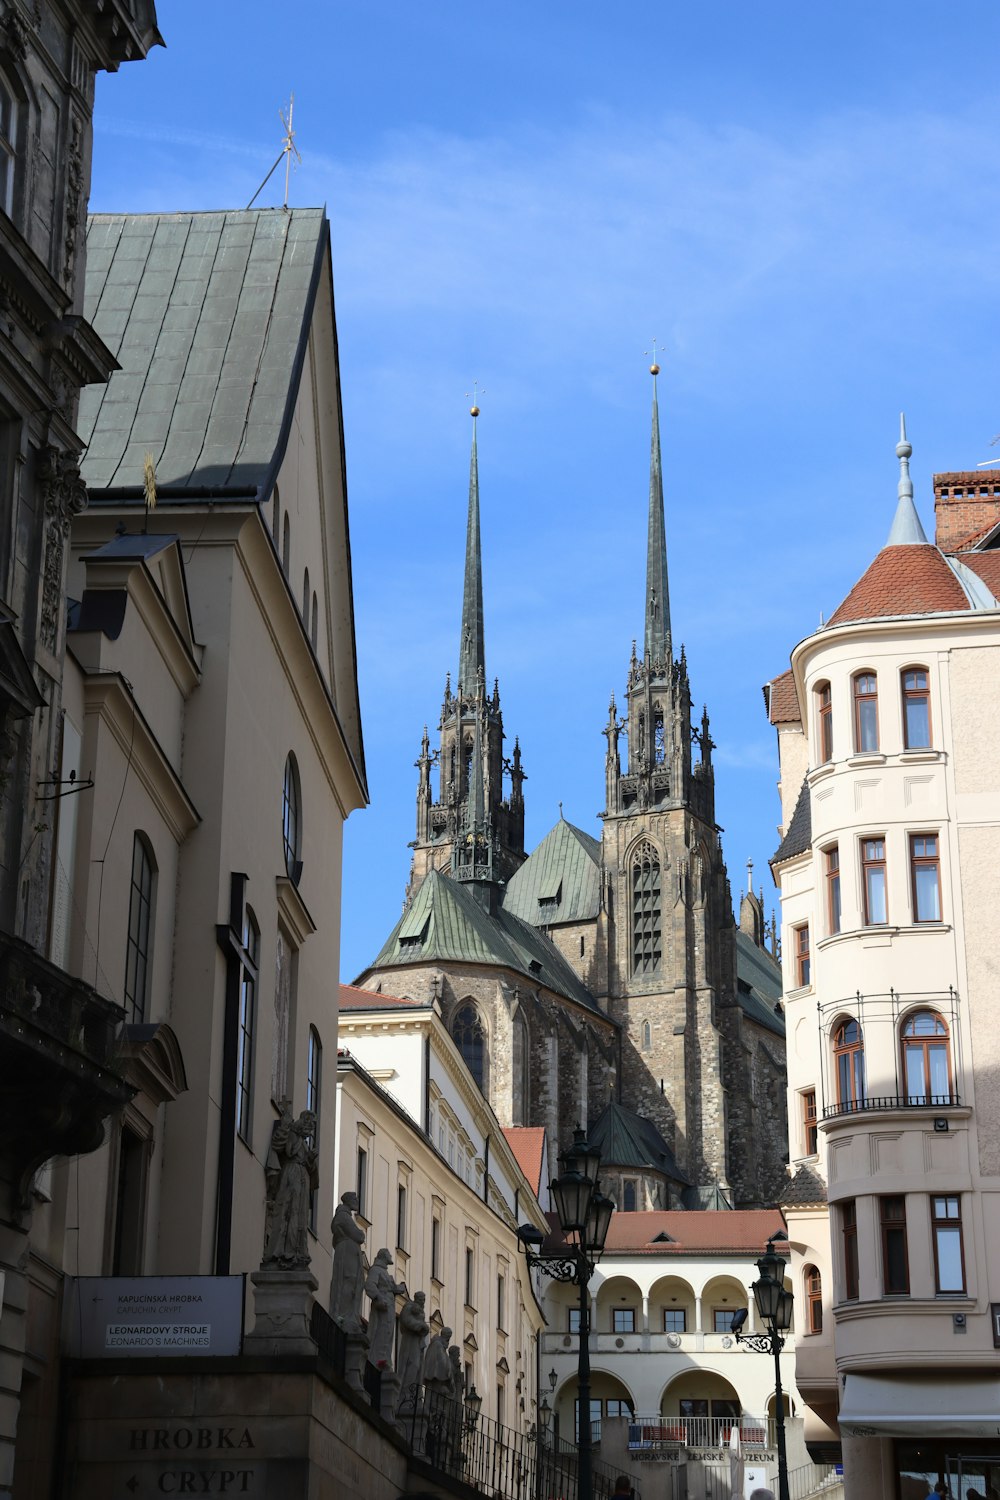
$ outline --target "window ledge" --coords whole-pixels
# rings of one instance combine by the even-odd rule
[[[874,1316],[931,1315],[938,1313],[951,1314],[958,1310],[975,1311],[976,1300],[964,1293],[930,1296],[890,1295],[883,1298],[866,1300],[854,1299],[834,1305],[833,1312],[837,1321],[842,1322]]]
[[[811,981],[808,985],[800,986],[792,989],[786,992],[784,997],[786,1001],[801,998],[811,995],[814,991],[814,986]]]
[[[900,763],[906,764],[924,762],[935,762],[944,760],[943,752],[931,747],[901,751],[899,757]]]
[[[952,930],[951,924],[942,922],[920,922],[902,926],[893,924],[864,926],[845,930],[816,939],[816,948],[820,950],[848,941],[861,939],[863,946],[885,946],[901,934],[908,936],[946,933]]]
[[[829,760],[816,767],[807,773],[807,780],[810,787],[814,785],[819,781],[833,774],[836,768],[836,764],[833,760]]]
[[[854,768],[885,764],[887,757],[883,752],[857,752],[847,758],[847,766]]]

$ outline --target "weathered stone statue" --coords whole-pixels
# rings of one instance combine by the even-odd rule
[[[421,1377],[429,1400],[443,1401],[451,1396],[451,1364],[448,1354],[448,1346],[452,1333],[451,1328],[443,1327],[441,1332],[430,1340],[425,1350]]]
[[[276,1265],[284,1269],[306,1268],[309,1264],[308,1228],[310,1193],[318,1184],[318,1153],[315,1147],[316,1119],[312,1111],[305,1111],[293,1122],[289,1107],[274,1125],[265,1173],[269,1195],[267,1230],[262,1266]]]
[[[419,1290],[411,1300],[405,1303],[398,1316],[398,1368],[401,1402],[404,1406],[415,1403],[419,1390],[424,1355],[425,1341],[429,1333],[429,1326],[425,1314],[425,1293]]]
[[[331,1224],[333,1251],[333,1267],[330,1292],[329,1308],[332,1319],[349,1334],[361,1333],[361,1302],[365,1279],[363,1248],[366,1234],[354,1218],[360,1207],[357,1195],[351,1191],[342,1195]]]
[[[369,1348],[368,1357],[369,1362],[379,1368],[390,1369],[395,1322],[395,1297],[405,1290],[405,1286],[394,1281],[388,1270],[393,1258],[387,1248],[383,1248],[378,1251],[363,1288],[371,1300],[368,1327]]]
[[[447,1350],[450,1363],[451,1392],[452,1398],[460,1407],[464,1404],[465,1394],[465,1384],[462,1360],[462,1352],[459,1346],[451,1345]]]

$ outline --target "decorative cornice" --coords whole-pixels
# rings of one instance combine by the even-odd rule
[[[303,900],[298,888],[285,873],[276,877],[276,890],[278,909],[297,947],[301,947],[307,938],[316,932],[317,928]]]

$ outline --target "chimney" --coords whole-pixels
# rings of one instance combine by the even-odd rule
[[[970,544],[992,526],[1000,522],[1000,467],[993,469],[935,474],[933,478],[935,501],[935,543],[942,551],[950,553]]]

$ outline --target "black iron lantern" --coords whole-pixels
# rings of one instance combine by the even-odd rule
[[[465,1402],[467,1413],[467,1423],[470,1429],[476,1426],[480,1415],[482,1404],[482,1398],[478,1393],[473,1383],[466,1395]]]
[[[561,1229],[567,1235],[574,1233],[582,1235],[586,1229],[594,1187],[594,1181],[577,1170],[566,1170],[549,1185],[555,1203]]]
[[[604,1250],[612,1216],[615,1210],[615,1203],[602,1192],[598,1183],[592,1194],[585,1237],[585,1249],[598,1256]]]
[[[552,1410],[548,1403],[547,1398],[543,1397],[542,1401],[538,1409],[538,1420],[540,1428],[543,1433],[547,1432],[551,1421],[552,1414]]]
[[[591,1147],[586,1138],[585,1132],[577,1125],[572,1145],[558,1158],[566,1172],[575,1171],[588,1178],[592,1183],[596,1183],[601,1160],[600,1152]]]

